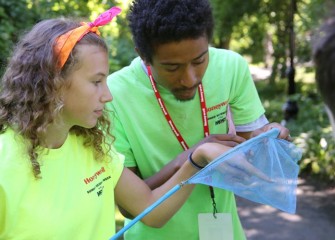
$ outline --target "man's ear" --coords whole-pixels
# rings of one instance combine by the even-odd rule
[[[148,62],[142,53],[141,53],[137,47],[135,47],[135,50],[145,64],[146,66],[150,65],[149,60]]]

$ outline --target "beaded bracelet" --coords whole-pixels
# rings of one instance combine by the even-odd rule
[[[190,153],[188,157],[188,161],[196,168],[199,170],[204,168],[204,167],[199,165],[195,162],[194,161],[192,158],[192,156],[193,152],[191,153]]]

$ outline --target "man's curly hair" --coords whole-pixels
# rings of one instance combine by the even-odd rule
[[[206,36],[209,42],[212,37],[214,24],[211,6],[208,0],[134,0],[130,8],[128,16],[129,24],[136,47],[144,58],[150,63],[152,62],[152,57],[154,53],[154,48],[161,44],[180,41],[184,39],[196,39],[202,36]]]

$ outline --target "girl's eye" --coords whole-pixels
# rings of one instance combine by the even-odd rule
[[[97,85],[102,82],[99,80],[92,82],[95,84],[93,85]]]

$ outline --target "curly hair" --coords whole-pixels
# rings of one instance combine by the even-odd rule
[[[75,46],[66,63],[62,69],[57,68],[57,59],[53,51],[53,46],[57,37],[81,25],[77,22],[69,19],[60,18],[41,21],[37,24],[27,33],[22,38],[18,43],[15,48],[2,79],[0,89],[0,133],[2,133],[9,127],[14,129],[27,140],[29,145],[27,149],[30,159],[34,176],[39,179],[41,173],[38,158],[38,149],[43,145],[43,141],[40,136],[44,134],[49,124],[53,123],[63,108],[63,103],[62,94],[64,89],[68,87],[70,83],[66,81],[66,76],[78,66],[80,62],[77,51]],[[85,140],[84,145],[88,147],[93,147],[97,161],[110,150],[108,147],[114,138],[110,133],[111,124],[105,111],[103,115],[99,120],[96,126],[90,129],[86,129],[79,126],[72,127],[70,131],[77,135],[83,136]],[[93,33],[87,33],[76,45],[88,44],[98,46],[107,52],[107,46],[103,39]],[[104,142],[107,147],[107,152],[101,147]]]
[[[325,102],[333,114],[335,119],[335,94],[334,90],[335,86],[335,16],[326,20],[319,30],[315,38],[313,49],[313,57],[316,68],[316,78],[319,90],[323,97]]]
[[[196,1],[192,0],[138,0],[134,0],[131,6],[127,17],[129,21],[129,25],[131,30],[136,47],[146,60],[150,63],[152,62],[152,56],[154,53],[154,48],[161,44],[180,41],[184,39],[195,39],[205,35],[210,42],[213,34],[214,23],[211,6],[208,0],[200,0]]]

